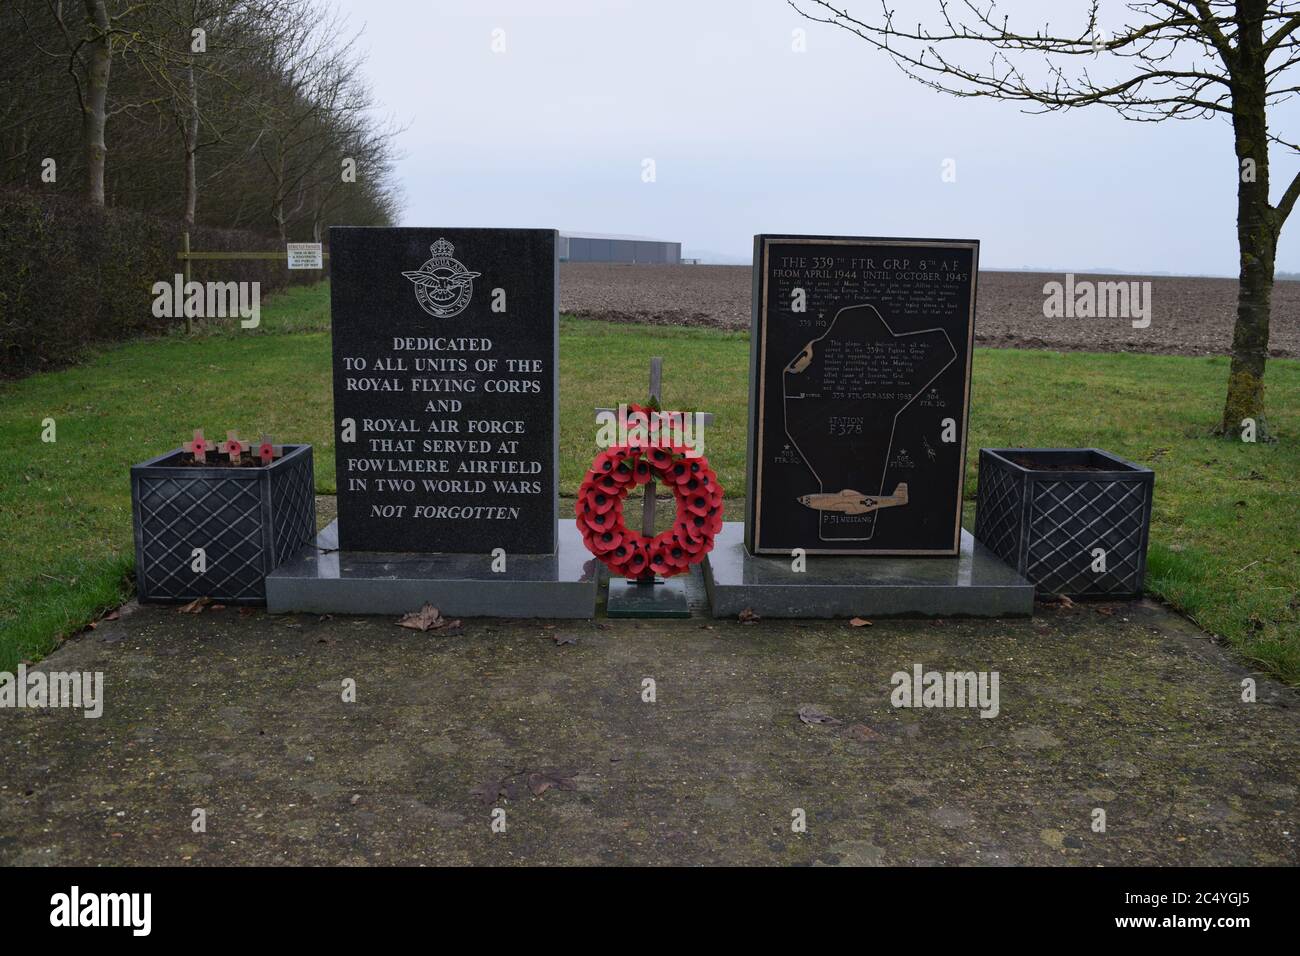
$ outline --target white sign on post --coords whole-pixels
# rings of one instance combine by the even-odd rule
[[[289,269],[323,269],[322,243],[287,243],[287,263]]]

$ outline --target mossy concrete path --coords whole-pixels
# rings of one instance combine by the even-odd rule
[[[107,682],[103,715],[91,720],[72,710],[0,710],[0,864],[731,864],[1296,864],[1300,781],[1300,710],[1296,694],[1233,663],[1196,628],[1151,603],[1040,608],[1034,620],[844,622],[717,621],[558,623],[480,620],[422,633],[397,627],[392,619],[276,616],[227,608],[186,615],[173,608],[139,608],[68,643],[39,666],[43,671],[102,671]],[[923,670],[999,672],[998,715],[986,719],[970,708],[901,709],[891,706],[891,674]],[[1242,680],[1258,680],[1257,701],[1242,702]],[[355,681],[356,702],[343,701],[346,681]]]

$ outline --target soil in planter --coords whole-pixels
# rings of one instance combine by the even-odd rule
[[[237,468],[263,468],[268,466],[262,464],[260,458],[242,458],[236,463],[232,463],[226,456],[215,456],[206,461],[200,462],[191,455],[184,455],[179,463],[180,467],[214,467]]]
[[[1107,467],[1085,464],[1068,464],[1048,463],[1020,457],[1009,459],[1014,463],[1028,470],[1053,472],[1057,471],[1066,472],[1106,472],[1119,470],[1116,466]]]

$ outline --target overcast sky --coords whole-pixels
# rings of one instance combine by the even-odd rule
[[[782,0],[337,0],[369,55],[367,71],[377,98],[407,129],[399,139],[405,225],[553,227],[563,230],[642,235],[683,242],[684,254],[747,261],[756,232],[980,238],[982,265],[993,268],[1099,269],[1236,275],[1235,169],[1230,126],[1222,120],[1129,124],[1101,107],[1045,116],[1021,114],[1014,104],[947,97],[914,83],[864,42],[837,28],[806,22]],[[1300,271],[1300,213],[1282,237],[1278,270]],[[1018,1],[1010,9],[1053,9],[1062,30],[1084,0]],[[1272,128],[1300,139],[1300,110],[1295,103],[1274,110]],[[1300,162],[1274,150],[1274,200]],[[933,9],[938,0],[895,0],[907,17]],[[944,159],[955,159],[956,182],[941,180]],[[806,53],[792,50],[796,28],[806,30]],[[643,182],[646,159],[653,160],[655,182]],[[850,9],[875,10],[873,0],[859,0]]]

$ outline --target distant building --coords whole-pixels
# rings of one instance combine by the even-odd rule
[[[663,264],[679,264],[681,260],[681,243],[656,240],[635,236],[561,232],[559,242],[559,257],[561,261]]]

